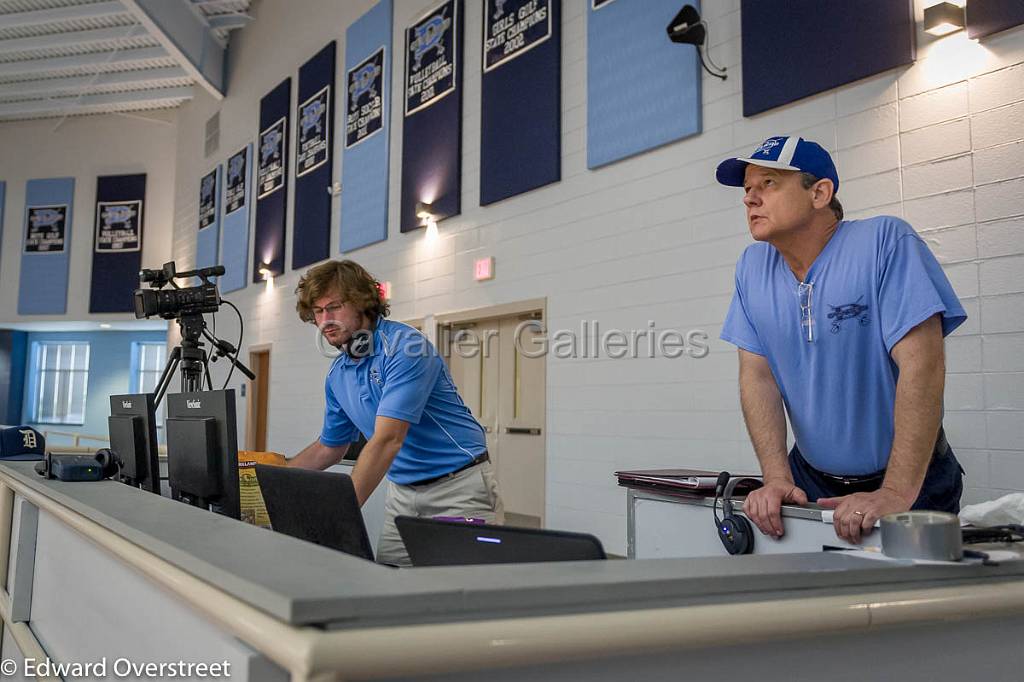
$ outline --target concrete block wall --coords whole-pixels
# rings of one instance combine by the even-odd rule
[[[943,264],[971,317],[947,342],[946,430],[967,471],[967,503],[1024,488],[1024,245],[1024,171],[1019,161],[1024,139],[1024,28],[1013,29],[976,44],[961,33],[937,41],[919,30],[916,63],[746,119],[741,116],[740,0],[704,0],[714,61],[729,67],[728,81],[704,77],[704,133],[592,172],[586,168],[586,0],[565,0],[563,14],[563,181],[486,208],[479,207],[480,6],[467,1],[464,88],[463,215],[441,222],[437,238],[398,232],[401,138],[401,108],[392,108],[391,209],[388,241],[347,254],[393,285],[393,318],[409,319],[546,296],[549,330],[578,329],[582,320],[598,320],[603,328],[705,330],[711,339],[708,357],[669,359],[547,359],[547,525],[596,533],[614,553],[625,551],[625,497],[611,475],[616,469],[679,466],[751,470],[757,466],[738,411],[736,349],[716,339],[730,299],[736,258],[749,241],[739,190],[716,185],[713,172],[721,157],[748,152],[769,134],[798,134],[818,141],[835,154],[842,180],[840,196],[851,218],[886,213],[904,216],[922,234]],[[332,38],[344,54],[344,29],[373,3],[307,0],[301,13],[284,0],[265,0],[256,9],[256,21],[232,40],[230,95],[221,103],[202,96],[179,111],[173,250],[182,268],[194,260],[197,180],[211,166],[257,135],[258,98]],[[272,364],[269,447],[291,455],[317,436],[322,415],[322,381],[329,361],[315,350],[314,330],[296,320],[292,293],[299,275],[289,271],[270,286],[256,285],[229,295],[246,317],[246,346],[270,344]],[[221,112],[221,147],[216,159],[202,158],[203,124],[218,108]],[[396,2],[395,45],[402,46],[401,30],[431,4],[426,0]],[[471,279],[474,258],[495,256],[497,279],[480,285]],[[219,316],[219,330],[232,339],[238,330],[226,314]],[[392,83],[392,102],[401,102],[401,60]],[[919,26],[924,2],[915,0]]]

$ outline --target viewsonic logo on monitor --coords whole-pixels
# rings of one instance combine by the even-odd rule
[[[122,402],[122,408],[125,409],[132,409],[133,405],[132,401],[124,400]]]
[[[201,409],[201,400],[186,400],[186,407],[190,409]]]

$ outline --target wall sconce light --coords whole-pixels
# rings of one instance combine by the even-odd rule
[[[416,204],[416,216],[425,222],[435,221],[435,215],[433,211],[433,205],[430,203],[421,201]]]
[[[262,276],[265,281],[269,280],[273,278],[273,272],[269,263],[265,262],[260,262],[258,270],[258,274],[262,275]]]
[[[699,12],[694,6],[686,4],[675,16],[666,28],[669,39],[674,43],[685,44],[691,44],[696,47],[702,66],[710,75],[725,80],[727,68],[714,65],[709,53],[705,61],[707,34],[707,22],[701,19]]]
[[[937,37],[944,36],[963,29],[965,25],[965,15],[964,8],[951,2],[941,2],[924,9],[924,28],[927,33]]]

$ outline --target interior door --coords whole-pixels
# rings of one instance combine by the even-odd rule
[[[510,525],[541,527],[544,521],[546,465],[544,429],[546,390],[545,357],[532,357],[536,340],[541,334],[541,326],[531,322],[540,318],[540,312],[527,315],[486,319],[443,326],[440,347],[445,348],[451,374],[461,396],[487,433],[488,448],[496,471],[505,506],[506,522]]]
[[[541,326],[531,323],[535,315],[502,319],[500,323],[500,392],[497,442],[501,454],[497,467],[497,473],[508,514],[507,522],[511,525],[543,527],[545,504],[546,458],[544,430],[546,394],[545,357],[531,357],[542,332]]]
[[[269,350],[250,352],[249,366],[256,375],[256,379],[249,382],[249,393],[245,450],[267,451],[267,429],[269,390],[270,358]]]

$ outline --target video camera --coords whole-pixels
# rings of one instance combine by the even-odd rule
[[[163,264],[162,269],[142,269],[139,274],[140,282],[149,283],[151,289],[138,289],[133,293],[136,319],[148,318],[156,316],[169,320],[184,317],[218,312],[221,300],[216,284],[210,282],[209,278],[225,274],[225,268],[221,265],[177,273],[174,261]],[[199,277],[203,283],[194,287],[181,288],[175,283],[174,278]],[[173,288],[164,290],[169,283]]]

